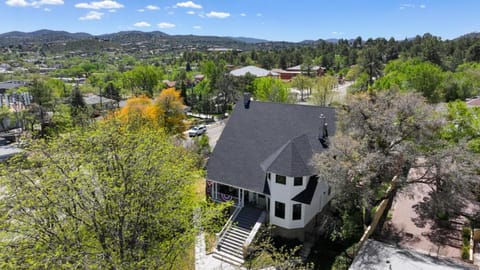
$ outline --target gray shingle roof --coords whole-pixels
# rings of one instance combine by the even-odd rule
[[[306,187],[305,190],[304,190],[292,198],[291,200],[298,202],[300,202],[306,204],[310,204],[315,193],[316,187],[318,183],[318,176],[315,175],[310,177]]]
[[[271,103],[251,101],[249,109],[245,109],[242,103],[238,102],[217,144],[207,165],[207,178],[211,180],[261,193],[267,193],[265,189],[265,168],[289,176],[298,176],[308,171],[307,175],[314,174],[310,162],[312,154],[325,150],[318,139],[321,130],[322,120],[318,117],[322,114],[326,116],[330,137],[335,134],[335,112],[334,108],[292,104]]]
[[[278,76],[279,74],[275,72],[271,71],[261,68],[254,66],[248,66],[233,70],[229,73],[233,76],[244,76],[248,73],[257,77],[274,76]]]

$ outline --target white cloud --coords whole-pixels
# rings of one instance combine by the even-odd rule
[[[191,1],[186,1],[188,2],[180,2],[175,5],[177,7],[189,8],[200,9],[202,8],[202,6]]]
[[[221,12],[211,11],[210,13],[206,14],[207,17],[212,18],[218,18],[222,19],[226,18],[230,16],[230,13],[225,12]]]
[[[342,32],[341,32],[334,31],[330,33],[333,35],[344,35],[344,33]]]
[[[425,6],[427,5],[424,4],[420,5],[421,6],[419,7],[423,9],[427,7]]]
[[[166,22],[162,22],[162,23],[157,24],[158,27],[162,29],[173,28],[177,25],[170,23]]]
[[[74,6],[77,8],[96,9],[115,9],[122,8],[125,6],[124,5],[115,1],[108,0],[104,0],[104,1],[97,2],[83,3],[79,3]]]
[[[240,16],[245,17],[247,15],[245,13],[241,13]]]
[[[81,20],[101,20],[104,14],[104,13],[99,12],[95,11],[90,11],[83,17],[78,18]]]
[[[64,1],[62,0],[42,0],[38,2],[32,2],[35,3],[39,5],[63,5],[64,3]]]
[[[45,13],[46,12],[50,12],[52,10],[49,8],[44,8]]]
[[[409,8],[415,8],[415,5],[413,4],[401,4],[400,7],[401,11],[402,10]]]
[[[24,7],[29,6],[29,3],[24,0],[9,0],[7,2],[6,0],[6,4],[9,6],[16,7]]]
[[[16,0],[8,0],[4,3],[6,3],[6,5],[14,7],[35,7],[37,8],[43,5],[63,5],[65,1],[61,0],[44,0],[36,1]]]
[[[147,8],[145,9],[152,10],[156,10],[161,9],[157,6],[151,5],[149,5],[145,7]]]
[[[262,17],[264,15],[261,13],[257,13],[256,16],[258,17]]]
[[[139,9],[136,11],[140,12],[144,12],[146,10],[142,9]]]
[[[201,29],[202,27],[197,25],[192,27],[195,29]]]
[[[195,13],[194,11],[188,11],[187,14],[192,15],[196,14]]]
[[[139,22],[138,22],[133,25],[136,27],[150,27],[151,25],[150,23],[143,21]]]
[[[118,11],[115,9],[111,9],[107,11],[111,13],[115,13]]]
[[[174,15],[176,13],[174,11],[170,11],[166,14],[170,15]]]

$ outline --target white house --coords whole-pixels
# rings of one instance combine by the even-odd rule
[[[266,211],[268,223],[277,226],[277,233],[284,236],[304,240],[306,234],[316,226],[316,217],[333,196],[331,189],[326,182],[317,177],[317,170],[311,161],[314,154],[328,150],[328,137],[335,134],[335,108],[303,105],[251,101],[247,98],[243,104],[237,104],[207,164],[207,193],[214,201],[224,201],[233,200],[238,207],[253,207]]]

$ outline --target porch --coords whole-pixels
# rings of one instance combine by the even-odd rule
[[[258,193],[244,189],[222,184],[214,181],[207,180],[206,189],[207,196],[208,196],[214,201],[219,202],[223,202],[232,201],[236,207],[253,207],[269,212],[269,207],[270,201],[269,197],[263,194]]]

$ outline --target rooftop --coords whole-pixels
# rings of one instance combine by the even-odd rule
[[[311,175],[315,172],[310,163],[312,155],[325,149],[319,140],[319,134],[323,132],[320,128],[324,121],[328,122],[328,134],[333,135],[335,131],[335,108],[302,105],[251,101],[248,109],[238,102],[227,124],[219,139],[207,165],[207,179],[242,188],[259,193],[268,193],[265,189],[265,170],[275,171],[286,176],[299,176],[303,174]],[[321,114],[325,115],[325,120],[320,119]]]
[[[258,77],[275,76],[279,76],[279,74],[275,72],[254,66],[248,66],[233,70],[229,73],[233,76],[239,77],[240,76],[244,76],[248,73],[249,73],[254,76]]]

